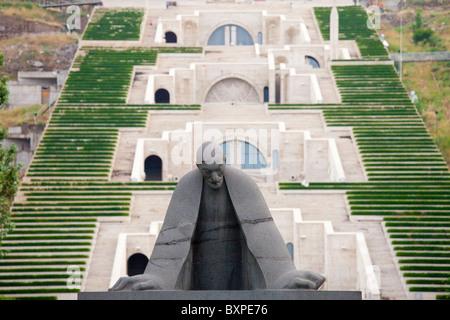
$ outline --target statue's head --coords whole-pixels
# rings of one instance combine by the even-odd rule
[[[206,142],[198,149],[196,157],[196,164],[198,168],[201,172],[208,186],[214,189],[217,189],[221,187],[223,183],[223,179],[226,163],[226,159],[222,149],[219,145],[213,142]]]

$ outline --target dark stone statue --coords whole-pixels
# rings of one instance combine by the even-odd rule
[[[318,289],[326,279],[320,275],[309,271],[300,271],[296,269],[257,184],[246,173],[225,165],[225,158],[221,147],[213,142],[203,143],[197,154],[197,169],[186,174],[179,182],[173,194],[163,225],[144,273],[140,275],[120,278],[110,291],[131,290],[242,290],[265,289]]]

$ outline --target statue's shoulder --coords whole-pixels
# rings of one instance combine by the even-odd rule
[[[198,169],[189,172],[182,177],[178,182],[172,195],[165,219],[164,225],[164,229],[169,229],[180,224],[181,220],[196,221],[196,214],[198,214],[198,209],[200,204],[202,187],[202,175]],[[183,211],[183,215],[179,213]]]
[[[225,178],[227,181],[227,183],[230,182],[234,184],[245,185],[254,187],[256,184],[254,180],[247,174],[241,170],[228,166],[227,166],[225,170]]]
[[[200,171],[197,168],[192,170],[186,174],[179,180],[177,184],[177,188],[187,186],[192,186],[192,184],[198,183],[202,181],[202,175]]]
[[[271,222],[271,214],[261,191],[254,179],[250,176],[241,170],[230,167],[227,167],[225,171],[225,180],[227,184],[228,190],[230,196],[239,219],[242,221],[252,220],[269,219]]]

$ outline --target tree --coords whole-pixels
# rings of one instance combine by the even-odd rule
[[[11,206],[18,188],[20,165],[15,165],[14,162],[17,150],[17,146],[13,144],[9,147],[0,147],[0,246],[2,241],[9,232],[13,230],[14,225],[10,219],[10,208]],[[7,130],[0,127],[0,144],[7,136]],[[8,252],[0,248],[0,259]]]
[[[419,8],[416,13],[415,17],[415,21],[412,25],[413,32],[414,31],[417,29],[423,29],[424,27],[423,19],[421,15],[423,9]]]
[[[415,22],[412,24],[413,36],[412,38],[415,44],[416,44],[422,41],[427,42],[428,42],[430,38],[433,34],[433,31],[429,28],[425,28],[421,14],[422,10],[419,8],[416,13],[415,18]]]
[[[414,43],[417,44],[420,42],[428,43],[430,46],[435,47],[442,46],[442,42],[440,37],[436,34],[434,32],[431,28],[426,28],[421,14],[423,10],[419,7],[415,16],[415,20],[412,26],[413,34],[412,38]]]
[[[7,85],[7,81],[9,80],[7,76],[4,76],[0,77],[0,109],[3,109],[6,105],[6,104],[9,100],[9,91]],[[3,53],[0,52],[0,68],[2,68],[4,64],[4,57]]]

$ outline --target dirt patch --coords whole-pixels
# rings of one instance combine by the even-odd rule
[[[413,12],[409,11],[410,12],[403,12],[401,18],[399,12],[386,12],[381,15],[381,23],[386,24],[390,27],[400,27],[400,25],[406,26],[414,22],[414,18],[415,14]]]
[[[77,37],[72,35],[56,33],[52,34],[46,34],[28,35],[20,38],[16,38],[0,41],[0,51],[5,55],[5,64],[0,74],[6,75],[12,80],[16,79],[18,71],[41,71],[68,70],[75,55],[78,45]]]
[[[22,36],[27,34],[34,33],[32,34],[61,32],[65,31],[63,25],[43,23],[31,20],[18,20],[17,18],[6,15],[0,13],[0,40],[13,38]]]
[[[34,124],[34,115],[40,111],[41,112],[36,118],[36,123],[46,123],[49,117],[48,112],[42,112],[42,105],[35,105],[28,107],[19,107],[11,109],[0,110],[1,124],[3,128],[8,128],[20,124]]]
[[[65,16],[51,11],[43,11],[35,12],[30,10],[26,11],[21,11],[15,10],[13,13],[6,11],[0,13],[0,51],[5,55],[5,65],[0,71],[0,75],[6,75],[12,80],[16,80],[18,71],[41,71],[68,70],[76,53],[78,45],[78,37],[83,31],[88,21],[85,15],[81,15],[81,29],[72,34],[68,33],[64,24]],[[44,9],[32,9],[35,11]]]

